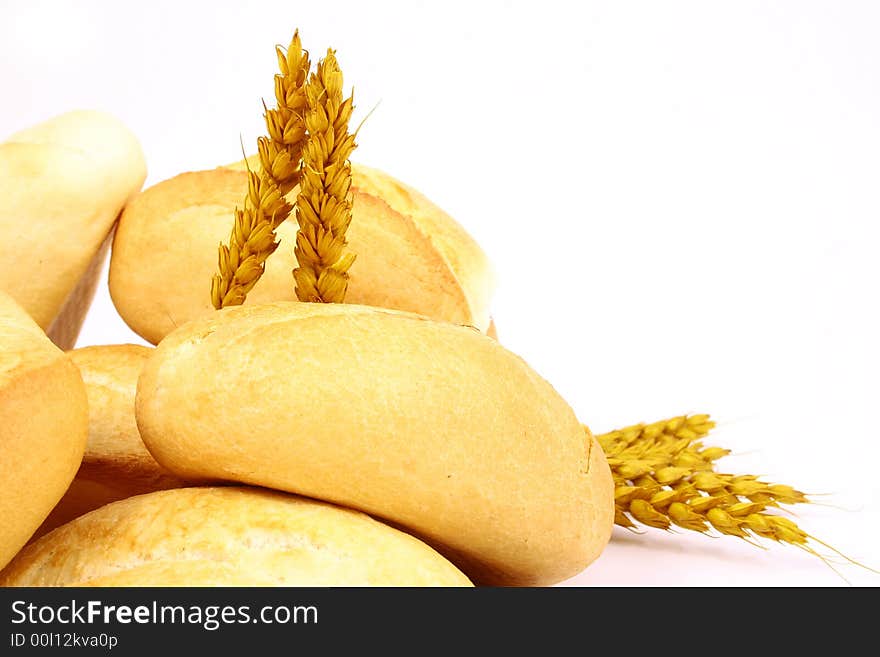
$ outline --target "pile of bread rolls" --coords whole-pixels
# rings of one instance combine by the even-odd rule
[[[292,279],[295,221],[281,224],[281,246],[243,306],[214,311],[209,294],[218,243],[226,239],[247,185],[244,163],[185,173],[140,192],[145,176],[144,158],[135,138],[111,116],[77,111],[13,135],[0,149],[0,224],[18,247],[0,255],[0,438],[0,586],[367,586],[545,585],[574,576],[597,557],[611,536],[614,488],[602,450],[549,383],[495,339],[489,310],[494,278],[485,254],[461,226],[415,190],[377,170],[355,165],[350,247],[357,255],[346,304],[308,304],[295,301]],[[112,238],[109,281],[113,302],[126,323],[155,348],[128,344],[72,349]]]

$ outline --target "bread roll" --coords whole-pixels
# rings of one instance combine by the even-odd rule
[[[146,174],[143,154],[135,136],[113,116],[96,111],[77,111],[61,115],[15,134],[0,146],[0,231],[14,248],[5,249],[0,257],[0,288],[11,294],[61,348],[72,348],[92,297],[107,250],[102,248],[120,211],[130,197],[141,188]]]
[[[108,503],[145,493],[184,486],[185,482],[172,475],[158,464],[149,453],[141,440],[135,420],[134,404],[137,380],[151,348],[129,344],[88,347],[67,352],[78,368],[85,383],[89,407],[89,434],[84,456],[75,478],[64,496],[34,536],[39,537],[58,526]]]
[[[489,309],[495,285],[494,274],[486,256],[473,238],[451,217],[417,190],[379,170],[358,164],[353,169],[353,188],[382,199],[395,211],[411,219],[443,258],[459,281],[473,315],[473,321],[467,322],[485,332],[490,324]],[[449,320],[449,318],[439,315],[434,319]],[[399,308],[405,310],[417,312],[416,308]]]
[[[28,540],[62,496],[73,478],[83,454],[88,430],[88,411],[85,389],[76,366],[51,342],[28,314],[9,296],[0,291],[0,492],[0,567],[4,566]]]
[[[112,503],[66,524],[30,545],[0,574],[0,586],[66,586],[71,585],[182,586],[270,585],[287,586],[469,586],[468,579],[435,551],[413,537],[378,522],[363,514],[320,502],[264,490],[244,488],[187,488],[152,493]]]
[[[210,282],[217,269],[217,245],[229,240],[234,208],[242,203],[248,183],[243,170],[226,167],[215,170],[185,173],[145,190],[126,207],[115,236],[110,265],[110,292],[117,310],[133,330],[154,345],[178,325],[212,312]],[[459,324],[472,325],[485,332],[489,325],[488,306],[494,280],[488,260],[476,244],[455,221],[417,193],[382,173],[357,166],[354,170],[354,215],[348,234],[351,251],[357,255],[346,297],[350,303],[406,310]],[[276,231],[282,245],[267,261],[265,274],[249,294],[246,304],[295,299],[292,271],[297,265],[293,252],[297,224],[292,216]]]
[[[236,481],[294,492],[358,509],[385,519],[428,541],[478,582],[501,585],[549,584],[573,576],[598,556],[610,536],[613,519],[613,487],[608,465],[597,443],[589,437],[567,403],[521,359],[476,330],[398,312],[360,306],[281,302],[226,309],[195,321],[167,336],[149,358],[137,386],[136,415],[142,438],[159,463],[185,479],[205,482]]]

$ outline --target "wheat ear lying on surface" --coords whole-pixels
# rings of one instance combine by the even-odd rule
[[[311,65],[308,53],[303,48],[297,30],[286,51],[276,45],[280,74],[275,75],[276,109],[264,109],[268,136],[258,138],[259,172],[248,171],[248,190],[243,209],[235,208],[234,224],[228,245],[220,244],[218,259],[219,273],[212,278],[211,299],[215,308],[241,304],[265,271],[265,262],[278,246],[275,237],[275,230],[290,214],[292,207],[283,197],[299,183],[302,151],[307,138],[304,116],[307,106],[305,86]]]
[[[703,446],[700,441],[715,426],[706,414],[678,417],[647,425],[637,425],[597,436],[610,465],[615,483],[615,523],[623,527],[634,528],[636,523],[665,530],[675,526],[703,533],[713,529],[720,533],[746,539],[757,537],[794,545],[815,553],[807,544],[812,537],[787,518],[767,511],[782,504],[808,503],[805,494],[789,486],[766,483],[751,475],[718,474],[714,470],[714,461],[728,454],[728,450]]]
[[[349,132],[349,123],[353,108],[353,98],[343,99],[343,76],[333,50],[328,50],[326,57],[320,61],[305,88],[308,104],[305,122],[309,137],[304,149],[300,191],[296,203],[296,215],[299,226],[295,250],[298,266],[293,272],[296,294],[299,301],[342,303],[347,290],[350,268],[355,258],[347,249],[345,235],[352,217],[351,171],[350,156],[356,146],[355,135]]]
[[[716,447],[704,447],[701,441],[716,424],[707,415],[677,416],[651,424],[640,424],[596,436],[608,460],[615,484],[615,524],[633,530],[638,524],[668,530],[675,526],[706,534],[714,530],[723,535],[735,536],[751,543],[756,537],[793,545],[819,558],[841,576],[829,559],[814,548],[811,543],[822,546],[848,562],[876,573],[877,571],[850,558],[838,550],[803,530],[791,519],[771,512],[782,504],[810,503],[806,494],[787,485],[769,484],[752,475],[718,474],[715,470],[715,461],[729,454],[729,450]]]

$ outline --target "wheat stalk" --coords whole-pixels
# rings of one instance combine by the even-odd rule
[[[349,132],[349,123],[353,107],[353,97],[343,99],[343,77],[333,50],[328,50],[326,57],[320,61],[305,88],[308,104],[305,122],[309,137],[303,152],[303,166],[296,206],[296,215],[299,226],[295,250],[298,266],[293,272],[297,297],[301,301],[342,303],[346,294],[349,276],[348,271],[355,259],[353,254],[347,252],[345,235],[352,217],[351,171],[350,156],[356,146],[355,135]]]
[[[290,214],[292,207],[284,198],[300,181],[302,151],[307,138],[304,116],[307,105],[305,85],[311,65],[307,51],[303,50],[298,31],[296,31],[286,51],[277,45],[276,52],[280,73],[275,75],[276,109],[265,108],[265,119],[268,135],[258,138],[259,172],[248,171],[248,190],[243,209],[235,208],[233,227],[228,245],[220,244],[218,256],[218,274],[212,277],[211,290],[212,305],[216,308],[242,304],[265,270],[265,262],[278,246],[274,231]]]

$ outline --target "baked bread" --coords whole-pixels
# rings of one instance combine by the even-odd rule
[[[28,314],[7,294],[0,292],[0,488],[0,567],[4,566],[28,540],[62,496],[73,478],[83,455],[88,429],[88,410],[85,388],[76,367],[66,355],[51,342]]]
[[[120,211],[130,197],[141,188],[146,174],[143,154],[135,136],[113,116],[96,111],[77,111],[64,114],[14,134],[0,145],[0,231],[15,248],[5,249],[0,257],[0,288],[14,297],[59,346],[65,349],[73,346],[93,295],[109,243],[108,237]]]
[[[56,529],[24,549],[0,575],[0,586],[58,586],[81,585],[124,586],[223,586],[246,585],[307,586],[469,586],[468,579],[434,550],[411,536],[375,521],[367,515],[321,502],[270,491],[247,488],[185,488],[147,494],[112,503]]]
[[[111,296],[121,316],[136,333],[155,344],[176,327],[214,311],[210,297],[210,279],[217,270],[217,245],[228,240],[235,207],[241,205],[248,185],[243,163],[238,169],[231,167],[182,174],[145,190],[125,208],[114,239],[109,276]],[[354,216],[347,235],[352,252],[356,254],[346,300],[351,303],[406,310],[486,331],[489,326],[489,302],[494,280],[488,260],[478,246],[457,223],[421,195],[383,173],[355,165],[353,176]],[[293,248],[297,228],[295,218],[289,218],[276,231],[282,246],[267,260],[265,273],[248,296],[246,304],[295,299],[292,271],[296,266]],[[295,198],[298,188],[288,198]]]
[[[85,347],[67,353],[78,368],[85,384],[89,407],[89,435],[83,459],[76,476],[64,496],[34,536],[38,537],[64,523],[111,502],[154,491],[185,486],[184,482],[161,467],[148,452],[141,439],[135,420],[134,406],[137,381],[151,348],[130,344]]]
[[[477,582],[498,585],[553,584],[579,572],[598,556],[612,533],[613,488],[610,470],[598,444],[587,434],[566,401],[524,361],[478,331],[405,313],[354,305],[278,302],[225,309],[194,321],[167,336],[149,358],[138,383],[136,417],[143,441],[159,463],[184,479],[201,482],[234,481],[284,490],[362,510],[415,534],[439,550]]]

